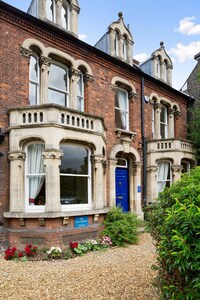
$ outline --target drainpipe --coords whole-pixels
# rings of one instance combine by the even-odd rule
[[[144,109],[144,77],[142,77],[141,80],[141,128],[142,142],[142,146],[143,164],[143,170],[142,174],[143,184],[143,191],[142,196],[143,194],[143,205],[146,206],[146,202],[147,186],[146,165],[147,167],[147,150],[145,134]]]

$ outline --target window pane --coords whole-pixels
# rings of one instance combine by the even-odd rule
[[[31,56],[30,59],[30,66],[29,71],[30,69],[29,77],[31,81],[32,81],[38,82],[38,59],[37,59],[33,56]]]
[[[67,94],[63,93],[53,90],[49,89],[48,94],[48,101],[49,103],[53,103],[58,104],[63,106],[67,106]]]
[[[44,149],[44,145],[42,144],[30,144],[28,148],[28,160],[27,167],[28,167],[27,171],[28,175],[29,195],[29,204],[32,205],[44,205],[45,201],[45,187],[44,180],[45,182],[44,169],[44,161],[42,156],[42,152]]]
[[[82,177],[64,176],[60,176],[60,181],[61,202],[62,205],[73,204],[87,204],[88,202],[88,178]]]
[[[61,17],[62,27],[68,30],[69,30],[69,22],[68,17],[69,19],[69,13],[68,15],[69,10],[67,6],[66,5],[62,5],[61,13]]]
[[[46,18],[51,21],[53,21],[53,11],[54,7],[53,6],[53,1],[55,0],[46,0]]]
[[[61,162],[60,173],[67,174],[83,174],[88,175],[88,150],[82,147],[77,146],[75,145],[71,145],[61,144],[61,150],[63,150],[64,154],[61,160]]]
[[[126,113],[117,109],[115,109],[115,117],[116,127],[122,129],[126,130],[127,128],[127,124],[126,117],[127,119]]]
[[[36,105],[37,103],[37,90],[38,88],[36,84],[32,83],[30,83],[29,86],[29,99],[30,105]]]
[[[67,81],[68,73],[67,69],[60,67],[56,65],[52,64],[50,68],[49,79],[49,86],[65,91],[67,91]]]

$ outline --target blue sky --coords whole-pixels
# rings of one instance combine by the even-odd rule
[[[188,1],[178,0],[169,0],[164,2],[159,0],[99,0],[79,0],[81,10],[79,16],[79,36],[87,43],[94,45],[100,39],[107,30],[108,26],[114,21],[118,21],[118,12],[122,11],[125,24],[129,24],[134,41],[133,53],[135,58],[141,62],[148,58],[154,50],[158,49],[160,45],[160,41],[164,41],[165,48],[172,60],[174,66],[173,73],[173,88],[180,89],[191,72],[197,63],[194,59],[194,55],[200,52],[200,4],[199,0],[192,0]],[[31,0],[5,0],[3,1],[23,11],[27,11]]]

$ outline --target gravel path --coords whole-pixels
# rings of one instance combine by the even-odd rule
[[[129,246],[126,248],[112,248],[105,251],[91,252],[82,257],[77,257],[69,260],[20,262],[7,261],[0,257],[0,300],[66,300],[70,299],[77,300],[159,300],[158,291],[151,285],[155,276],[155,271],[151,270],[151,266],[155,261],[155,248],[153,245],[151,237],[148,233],[141,233],[138,244]]]

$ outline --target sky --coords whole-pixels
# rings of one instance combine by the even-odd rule
[[[160,42],[163,41],[166,50],[173,62],[173,69],[172,73],[173,87],[178,90],[182,87],[197,63],[194,57],[200,50],[200,4],[199,0],[170,0],[166,1],[152,0],[79,0],[80,9],[79,20],[79,38],[89,44],[94,45],[107,31],[109,25],[113,22],[118,20],[118,13],[122,11],[125,25],[129,25],[130,30],[132,34],[134,42],[133,51],[133,57],[140,62],[148,58],[154,51],[160,47]],[[17,8],[26,12],[32,0],[5,0],[3,1]]]

